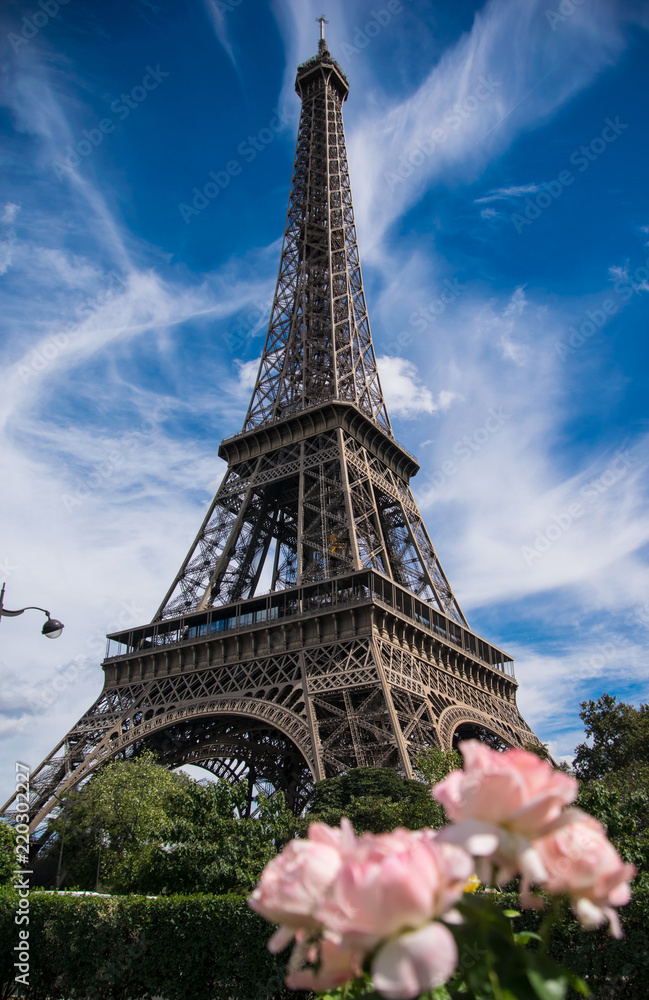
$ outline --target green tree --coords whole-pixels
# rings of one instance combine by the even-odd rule
[[[580,717],[584,723],[586,736],[591,740],[591,744],[585,742],[576,747],[573,766],[575,775],[582,781],[586,782],[601,778],[611,772],[615,772],[636,764],[649,764],[649,704],[640,705],[639,709],[623,702],[617,703],[616,697],[605,694],[596,701],[588,701],[581,704]]]
[[[416,773],[431,787],[443,780],[453,770],[461,769],[463,761],[461,753],[455,749],[443,749],[439,747],[432,747],[418,754],[413,761]]]
[[[235,785],[220,781],[204,785],[196,782],[188,782],[182,796],[175,798],[161,839],[138,853],[134,863],[114,873],[113,883],[119,892],[137,891],[147,893],[173,893],[186,892],[223,894],[232,892],[247,893],[254,888],[264,867],[291,838],[306,831],[306,823],[287,809],[281,791],[267,799],[262,793],[257,798],[257,812],[254,818],[241,816],[247,806],[247,788],[245,782]]]
[[[431,747],[415,756],[414,761],[415,773],[428,787],[431,792],[433,787],[449,775],[451,771],[461,769],[463,761],[461,753],[455,749],[443,749],[439,747]],[[431,800],[433,804],[434,816],[428,825],[436,829],[440,828],[446,824],[447,820],[444,808],[433,799],[431,793]]]
[[[15,850],[16,838],[16,833],[13,827],[6,822],[0,821],[0,886],[14,883],[13,880],[14,873],[18,867]]]
[[[156,763],[155,755],[147,752],[134,760],[113,762],[102,769],[78,791],[70,794],[50,828],[54,836],[51,852],[57,858],[63,837],[63,864],[66,886],[120,893],[139,892],[154,894],[176,892],[214,893],[247,892],[254,887],[265,865],[290,838],[306,831],[305,821],[296,818],[286,807],[281,792],[269,798],[258,795],[256,818],[241,818],[248,806],[246,782],[233,785],[223,781],[200,783],[179,772],[175,774]]]
[[[345,774],[318,782],[307,809],[307,819],[311,821],[322,821],[334,826],[339,824],[343,815],[349,819],[358,833],[365,831],[376,833],[387,832],[401,825],[412,830],[438,824],[440,808],[432,799],[428,785],[422,782],[402,777],[394,769],[365,767],[350,770]]]
[[[66,875],[66,884],[88,889],[110,887],[114,873],[132,865],[138,852],[159,841],[168,822],[168,816],[174,799],[181,795],[189,779],[185,776],[176,775],[157,764],[154,753],[146,752],[136,759],[125,761],[119,760],[109,763],[91,778],[80,790],[71,792],[65,799],[59,815],[50,824],[50,830],[55,836],[51,851],[57,858],[63,838],[63,865]]]

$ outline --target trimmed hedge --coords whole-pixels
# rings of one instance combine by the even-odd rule
[[[30,897],[30,987],[21,994],[31,1000],[151,1000],[157,996],[169,1000],[289,1000],[307,996],[288,991],[282,986],[286,956],[271,956],[266,948],[271,926],[251,911],[242,896],[80,897],[35,891]],[[647,1000],[649,971],[649,884],[636,885],[632,902],[620,910],[626,938],[618,942],[602,931],[584,933],[572,919],[554,933],[550,948],[553,957],[581,975],[590,984],[594,1000]],[[8,997],[14,984],[14,947],[18,938],[14,917],[17,897],[9,889],[0,891],[0,997]],[[525,911],[515,926],[533,929],[541,919],[537,911]],[[513,893],[497,897],[504,907],[518,909],[518,899]]]
[[[548,950],[552,957],[582,977],[589,985],[594,1000],[647,1000],[649,992],[649,882],[644,876],[642,882],[633,886],[633,897],[630,903],[618,910],[624,932],[624,938],[620,940],[612,939],[605,929],[588,932],[582,930],[575,919],[571,919],[553,930]],[[515,922],[515,929],[537,929],[544,915],[538,911],[526,910]],[[518,897],[514,893],[500,896],[503,908],[520,909]]]
[[[34,891],[30,894],[30,986],[20,994],[33,1000],[148,1000],[157,996],[169,1000],[278,1000],[298,996],[283,987],[285,957],[271,956],[266,947],[271,925],[250,910],[242,896],[81,897]],[[0,996],[7,997],[14,982],[14,946],[19,938],[14,920],[16,899],[11,891],[0,892]]]

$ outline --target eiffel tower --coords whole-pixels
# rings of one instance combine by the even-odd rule
[[[459,736],[486,736],[510,747],[539,743],[517,710],[513,659],[471,630],[441,567],[408,483],[419,464],[395,439],[385,405],[372,342],[361,273],[341,111],[349,89],[345,74],[332,58],[322,32],[317,55],[298,67],[296,87],[302,106],[278,281],[257,380],[241,434],[222,441],[219,451],[228,469],[192,546],[151,623],[110,635],[102,695],[32,774],[31,830],[39,828],[63,795],[111,759],[134,757],[147,746],[170,768],[194,763],[231,782],[247,777],[249,788],[281,789],[295,811],[303,807],[313,782],[358,766],[392,767],[411,777],[413,755],[430,746],[450,747]]]

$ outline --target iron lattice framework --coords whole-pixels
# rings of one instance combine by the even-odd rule
[[[249,779],[249,788],[282,789],[296,810],[306,802],[312,782],[355,766],[392,766],[411,776],[413,755],[431,745],[450,746],[461,732],[487,732],[509,746],[538,742],[518,712],[512,659],[471,631],[442,569],[408,484],[419,464],[395,441],[381,390],[363,290],[344,137],[342,105],[348,94],[347,80],[321,40],[318,56],[299,67],[296,84],[302,107],[279,277],[256,385],[241,434],[222,442],[219,453],[229,466],[196,539],[151,624],[110,636],[103,694],[32,775],[31,827],[36,830],[64,794],[111,758],[132,756],[151,746],[170,767],[194,762],[228,780]]]

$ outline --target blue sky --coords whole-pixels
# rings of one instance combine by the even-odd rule
[[[293,87],[296,65],[316,51],[318,14],[326,14],[329,46],[351,81],[345,119],[366,294],[384,389],[396,436],[422,463],[413,487],[442,562],[472,627],[515,656],[523,715],[557,756],[569,755],[581,737],[578,702],[608,691],[637,704],[648,696],[649,538],[646,381],[649,304],[649,209],[646,176],[649,124],[649,5],[619,0],[360,3],[355,0],[201,0],[118,3],[9,3],[0,16],[2,54],[0,236],[0,577],[7,582],[6,605],[43,604],[67,624],[59,641],[44,641],[36,612],[0,625],[0,763],[9,793],[16,758],[37,765],[101,691],[104,632],[150,619],[178,568],[225,468],[216,452],[221,438],[239,432],[252,388],[277,272],[299,110]]]

